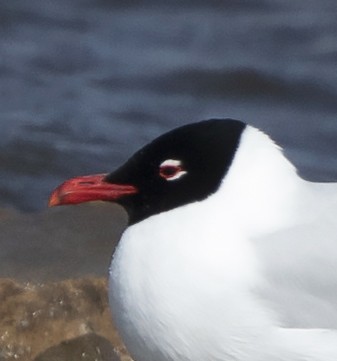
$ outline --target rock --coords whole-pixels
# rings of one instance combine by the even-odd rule
[[[93,333],[70,340],[64,341],[58,345],[50,348],[35,358],[34,361],[121,361],[120,357],[115,353],[111,344],[106,338]]]
[[[85,336],[90,334],[88,348],[83,351],[91,355],[94,352],[92,348],[95,343],[102,345],[102,349],[108,355],[110,351],[107,342],[115,349],[124,361],[130,360],[121,341],[113,325],[108,304],[107,293],[107,280],[103,278],[81,278],[54,282],[35,284],[29,283],[21,284],[9,279],[0,279],[0,360],[9,360],[30,361],[37,357],[44,357],[58,347],[66,356],[67,352],[75,352],[77,346],[84,345]],[[83,356],[82,360],[87,360]],[[78,339],[77,341],[68,341]]]

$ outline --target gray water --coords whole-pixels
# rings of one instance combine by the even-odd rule
[[[337,181],[337,0],[300,1],[270,0],[177,1],[77,0],[0,0],[0,206],[27,211],[45,210],[48,196],[55,186],[67,178],[78,175],[112,171],[149,140],[174,127],[199,120],[215,117],[240,119],[259,127],[273,136],[305,177],[312,180]]]

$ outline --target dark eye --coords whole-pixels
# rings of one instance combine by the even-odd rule
[[[173,177],[177,174],[182,170],[180,167],[172,166],[162,166],[164,167],[160,167],[160,173],[159,171],[160,176],[167,179]]]
[[[163,178],[167,180],[174,180],[179,178],[183,175],[187,173],[182,167],[181,162],[176,160],[169,159],[169,160],[164,161],[160,166],[159,171],[159,175]]]

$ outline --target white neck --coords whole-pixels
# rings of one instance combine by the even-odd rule
[[[241,138],[240,144],[230,169],[224,180],[219,192],[222,193],[222,198],[232,216],[233,220],[237,220],[247,236],[253,237],[272,232],[277,230],[296,221],[297,207],[296,201],[301,188],[303,189],[306,182],[299,178],[294,167],[284,156],[280,148],[265,134],[248,125]]]

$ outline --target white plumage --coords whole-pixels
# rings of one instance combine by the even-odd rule
[[[302,180],[280,150],[266,135],[252,127],[246,126],[233,161],[218,190],[204,200],[187,204],[149,217],[127,228],[122,237],[112,260],[109,279],[110,288],[109,297],[115,323],[129,351],[136,361],[337,361],[337,258],[337,185],[312,183]]]

